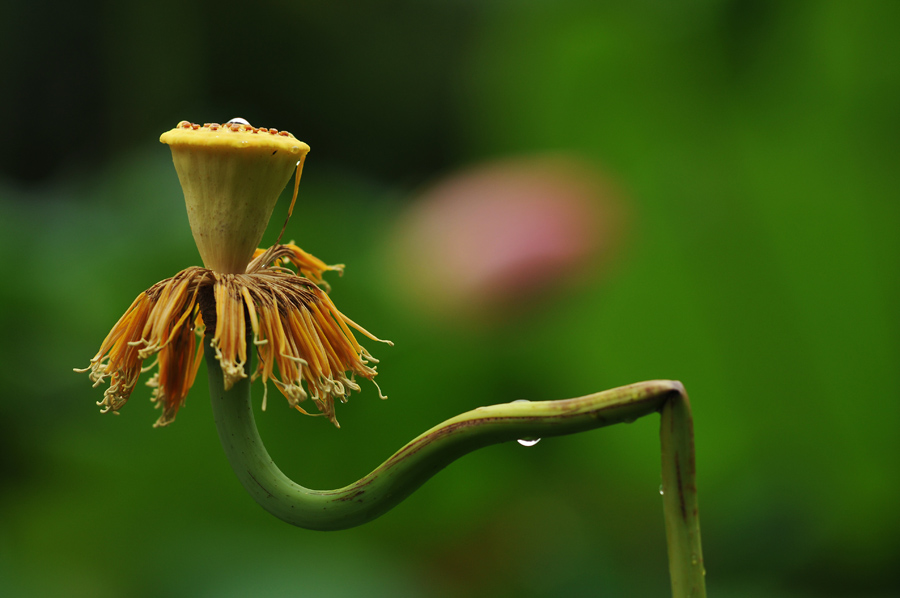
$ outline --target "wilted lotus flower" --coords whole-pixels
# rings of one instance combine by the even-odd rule
[[[320,287],[324,271],[342,271],[342,265],[330,266],[292,244],[277,244],[265,251],[257,248],[280,193],[296,169],[296,180],[290,214],[308,146],[285,131],[254,127],[240,118],[225,124],[198,125],[183,121],[159,138],[169,145],[184,193],[191,228],[205,267],[191,267],[141,293],[107,336],[88,369],[96,387],[108,377],[111,383],[99,405],[106,411],[117,412],[129,398],[142,372],[159,367],[147,384],[154,388],[152,400],[164,411],[154,426],[165,426],[173,421],[192,384],[201,360],[202,332],[212,334],[211,342],[222,368],[226,390],[246,375],[247,333],[252,333],[259,359],[253,378],[271,379],[295,409],[308,397],[335,426],[334,399],[346,401],[351,390],[359,391],[355,375],[371,380],[376,376],[375,360],[355,339],[351,327],[373,340],[379,340],[341,313]],[[149,366],[144,366],[145,359],[156,357]]]
[[[706,596],[696,492],[693,428],[688,400],[680,381],[650,381],[564,401],[517,402],[482,407],[452,418],[413,439],[368,476],[337,490],[314,491],[295,483],[281,472],[265,449],[254,422],[248,384],[234,385],[246,376],[248,333],[260,357],[254,376],[274,383],[296,409],[308,396],[335,425],[334,399],[346,400],[350,390],[360,390],[353,377],[375,378],[374,359],[357,343],[351,329],[378,340],[339,312],[321,287],[323,272],[342,268],[327,265],[290,243],[255,251],[280,192],[295,167],[298,182],[308,147],[286,132],[253,127],[237,119],[224,125],[182,123],[160,137],[170,147],[184,192],[192,231],[205,266],[188,268],[139,295],[111,331],[87,369],[96,387],[109,377],[110,385],[99,404],[115,413],[127,402],[142,371],[159,368],[148,384],[155,388],[152,398],[163,411],[155,425],[168,425],[174,418],[194,380],[200,361],[200,330],[211,336],[205,352],[220,362],[209,364],[212,405],[222,446],[240,482],[262,507],[286,522],[313,530],[344,529],[373,520],[399,503],[432,475],[467,452],[500,442],[581,432],[653,413],[661,413],[662,481],[673,596]],[[445,305],[475,303],[478,294],[489,298],[485,305],[510,307],[517,297],[560,282],[558,273],[577,264],[598,245],[599,226],[592,205],[593,192],[581,180],[538,163],[489,168],[440,185],[410,218],[404,247],[422,259],[423,273],[434,272],[435,298],[449,298]]]

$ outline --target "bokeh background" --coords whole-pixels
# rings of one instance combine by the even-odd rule
[[[183,268],[199,264],[168,149],[156,139],[180,120],[221,123],[235,116],[290,131],[312,146],[288,237],[327,261],[348,264],[332,295],[344,312],[396,346],[368,346],[381,361],[379,382],[390,399],[381,402],[371,384],[338,410],[342,428],[292,412],[275,392],[257,422],[277,463],[299,482],[315,488],[341,487],[369,471],[416,434],[457,413],[494,402],[567,398],[645,379],[680,378],[691,394],[696,424],[701,515],[710,595],[722,597],[900,596],[896,567],[900,556],[900,342],[900,167],[900,2],[701,0],[683,2],[567,0],[411,0],[340,2],[59,2],[38,0],[0,5],[0,111],[4,116],[0,161],[0,376],[0,595],[31,596],[662,596],[669,592],[661,500],[657,418],[523,447],[513,443],[487,448],[450,466],[394,511],[365,527],[331,534],[295,529],[270,517],[241,490],[218,445],[202,374],[171,427],[154,430],[149,389],[140,385],[119,417],[100,416],[94,403],[103,393],[71,368],[85,366],[114,322],[140,291]],[[286,193],[265,239],[272,243],[288,206]]]

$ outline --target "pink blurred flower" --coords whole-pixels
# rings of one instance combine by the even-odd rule
[[[410,208],[399,224],[395,237],[403,285],[428,310],[440,313],[491,314],[532,304],[534,300],[590,274],[597,274],[619,236],[621,221],[618,196],[599,173],[578,159],[557,156],[508,160],[482,165],[446,178],[427,190]]]

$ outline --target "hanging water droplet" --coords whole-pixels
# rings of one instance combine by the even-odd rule
[[[250,125],[250,123],[246,120],[242,118],[234,118],[230,120],[229,120],[227,124],[237,124]]]
[[[660,495],[664,495],[664,490],[663,485],[660,485],[659,488],[659,493]]]

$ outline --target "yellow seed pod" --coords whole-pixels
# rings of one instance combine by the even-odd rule
[[[220,273],[243,273],[262,237],[278,198],[296,169],[298,177],[309,146],[285,131],[254,127],[241,118],[221,125],[214,123],[199,125],[183,121],[160,137],[160,141],[171,148],[174,163],[184,194],[191,229],[205,267]]]

